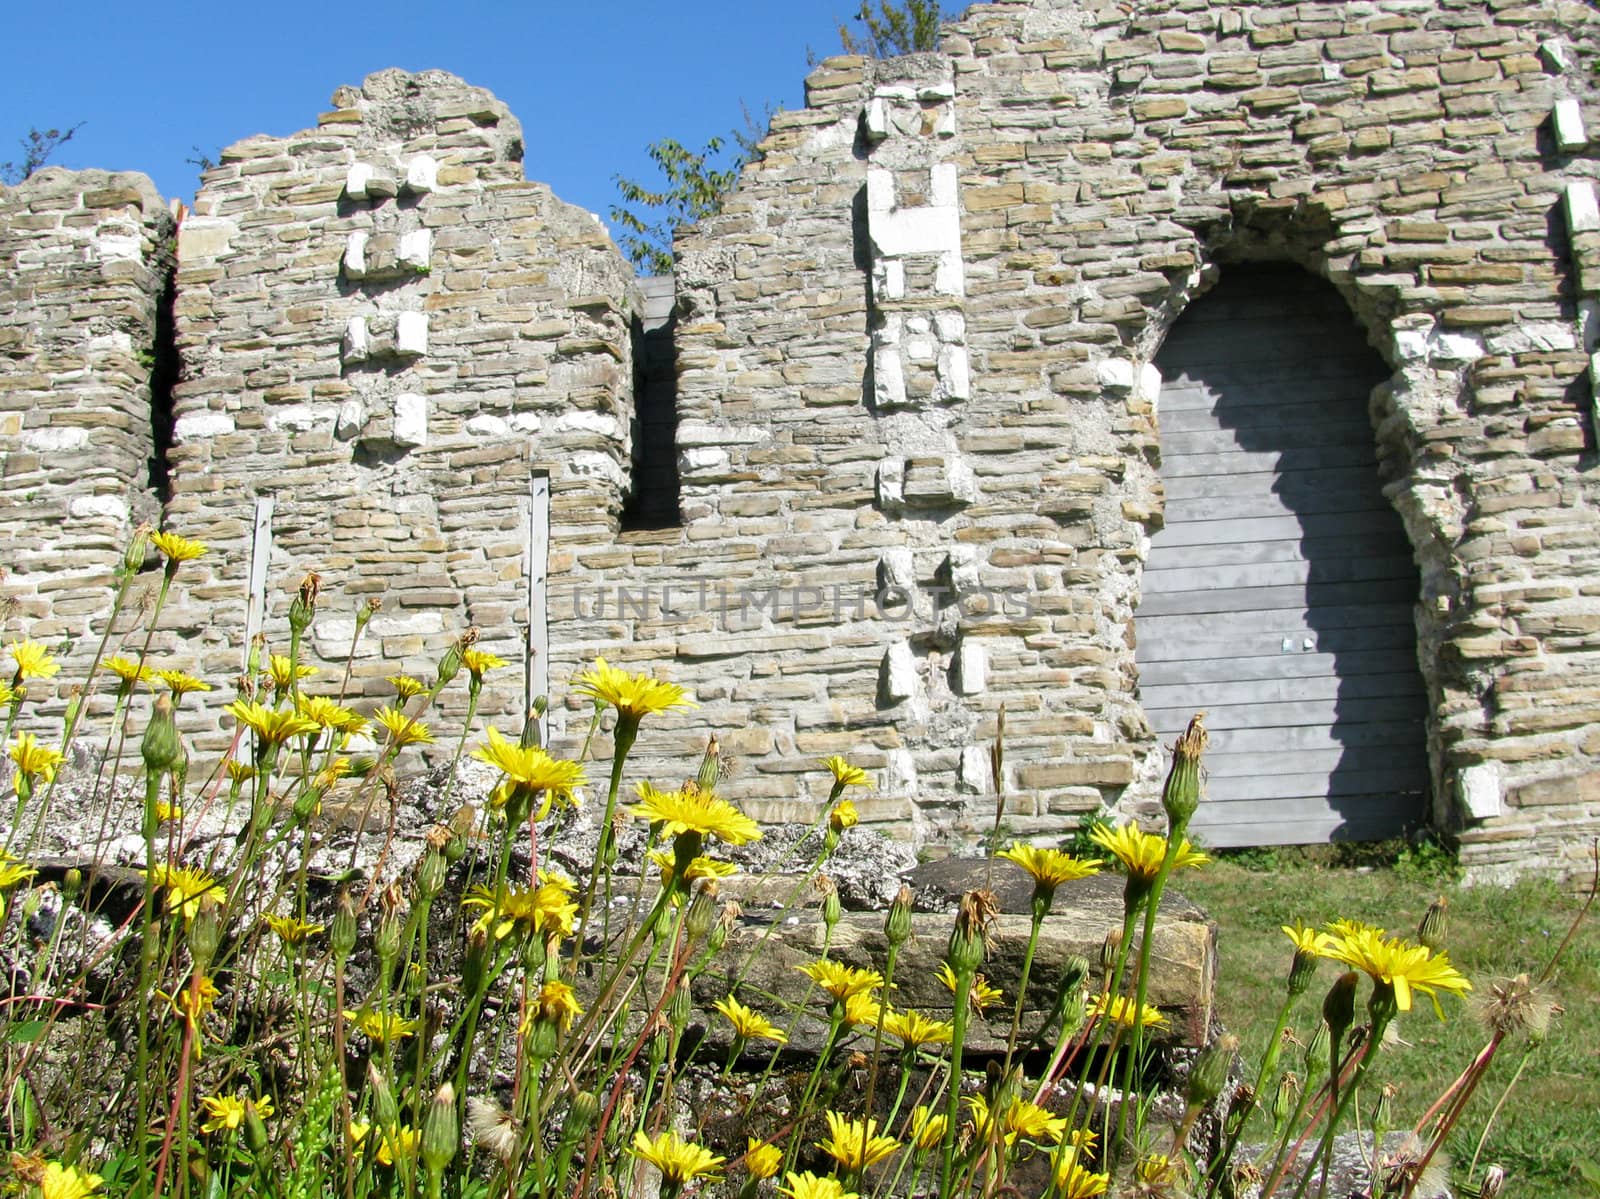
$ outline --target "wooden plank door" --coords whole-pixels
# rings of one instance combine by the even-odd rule
[[[1195,709],[1205,709],[1212,734],[1205,801],[1193,822],[1197,837],[1216,847],[1382,838],[1400,833],[1424,820],[1427,788],[1424,692],[1417,668],[1413,612],[1418,582],[1402,523],[1380,490],[1367,397],[1388,373],[1331,285],[1290,266],[1238,266],[1181,316],[1156,360],[1164,379],[1159,411],[1167,520],[1146,561],[1137,625],[1141,694],[1151,724],[1169,746]]]

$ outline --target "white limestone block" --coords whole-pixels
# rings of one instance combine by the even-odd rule
[[[345,196],[352,200],[363,200],[367,198],[367,185],[374,173],[374,168],[369,164],[357,162],[351,165],[347,173],[345,188]]]
[[[913,754],[907,748],[891,749],[886,755],[884,776],[878,789],[881,794],[891,795],[898,794],[913,794],[918,790],[919,780]]]
[[[623,468],[613,456],[599,451],[584,451],[571,454],[566,463],[569,474],[576,477],[598,479],[610,485],[620,488],[625,482]]]
[[[1432,327],[1431,322],[1423,327],[1403,327],[1395,325],[1393,335],[1393,341],[1395,356],[1402,361],[1419,361],[1427,358]]]
[[[426,273],[430,268],[432,231],[425,229],[419,229],[402,234],[399,240],[397,258],[401,265],[417,273]]]
[[[981,590],[977,553],[973,547],[962,545],[952,547],[947,554],[945,566],[951,585],[959,595],[971,595]]]
[[[1145,400],[1154,405],[1158,404],[1163,380],[1159,369],[1152,363],[1147,363],[1140,367],[1134,393],[1137,398]]]
[[[428,318],[426,313],[408,311],[397,314],[395,330],[395,347],[398,354],[408,356],[418,356],[427,354],[428,342]]]
[[[407,165],[403,189],[412,194],[421,195],[432,193],[437,187],[438,164],[431,156],[424,154],[414,157]]]
[[[941,349],[937,370],[942,398],[957,400],[966,400],[971,396],[969,354],[964,345],[946,345]]]
[[[367,411],[364,401],[356,396],[342,402],[339,407],[335,425],[335,436],[342,440],[349,440],[359,436],[367,422]]]
[[[916,97],[916,91],[913,87],[903,84],[891,85],[887,84],[876,87],[874,91],[874,96],[888,100],[913,101]]]
[[[1430,359],[1434,361],[1453,363],[1471,362],[1484,356],[1485,348],[1483,335],[1473,332],[1440,332],[1430,339]]]
[[[1488,334],[1484,340],[1484,349],[1493,354],[1564,351],[1575,349],[1579,343],[1579,337],[1566,322],[1528,322],[1523,324]],[[1588,336],[1587,323],[1593,320],[1595,301],[1581,301],[1578,306],[1580,328],[1584,329],[1584,337]]]
[[[1490,761],[1463,768],[1457,776],[1457,797],[1462,808],[1471,819],[1486,819],[1500,815],[1503,808],[1503,790],[1499,762]]]
[[[125,522],[131,519],[131,506],[128,500],[117,496],[101,495],[93,495],[74,498],[68,508],[72,517],[83,519],[106,519],[118,522]]]
[[[236,428],[234,418],[226,413],[207,410],[202,410],[178,416],[174,425],[174,439],[180,443],[234,432]]]
[[[703,421],[681,421],[677,428],[675,440],[679,447],[710,445],[754,445],[769,441],[773,435],[771,429],[750,425],[740,426],[720,424]],[[610,430],[615,431],[615,421]]]
[[[955,91],[953,78],[947,78],[921,85],[917,91],[917,99],[924,101],[940,101],[954,99]]]
[[[905,462],[904,458],[886,458],[877,466],[875,486],[878,506],[886,510],[897,509],[904,504]]]
[[[510,430],[507,420],[491,414],[480,414],[469,419],[465,424],[466,431],[474,436],[497,439],[507,436]]]
[[[963,313],[953,310],[947,310],[934,313],[933,322],[935,331],[940,340],[946,343],[964,343],[966,335],[966,325]]]
[[[1539,52],[1548,69],[1558,73],[1565,73],[1571,69],[1572,59],[1566,47],[1561,41],[1552,38],[1540,43]]]
[[[918,673],[914,654],[908,641],[902,640],[890,645],[883,660],[880,677],[882,697],[889,703],[899,703],[910,699],[916,694],[918,687]]]
[[[878,298],[892,300],[904,299],[905,293],[905,272],[904,263],[898,259],[881,259],[876,270]]]
[[[132,339],[130,334],[123,332],[114,332],[90,337],[86,340],[84,348],[87,353],[92,355],[107,354],[116,354],[131,355],[133,351]]]
[[[867,205],[869,213],[879,212],[886,213],[894,210],[896,193],[893,172],[880,168],[869,168],[867,174]]]
[[[103,235],[95,239],[94,250],[99,260],[105,261],[120,260],[136,260],[141,257],[142,245],[142,237],[127,235]]]
[[[1134,364],[1128,360],[1116,358],[1102,360],[1096,367],[1096,377],[1101,386],[1111,391],[1131,391],[1134,386],[1136,377]]]
[[[915,564],[913,552],[907,547],[892,547],[884,551],[879,560],[878,579],[880,589],[893,587],[908,590],[914,589],[916,583]]]
[[[957,694],[968,695],[979,694],[985,690],[987,677],[987,655],[980,640],[964,636],[956,649],[952,675],[952,685]]]
[[[367,322],[364,317],[357,316],[350,319],[347,323],[341,346],[342,360],[347,363],[352,363],[366,361],[370,356],[370,336]]]
[[[348,235],[343,260],[343,270],[348,279],[363,279],[367,273],[366,250],[369,234],[363,231],[353,231]]]
[[[930,205],[936,208],[957,207],[959,199],[957,165],[949,162],[941,162],[933,165],[930,172]]]
[[[538,413],[528,412],[513,413],[509,420],[510,428],[517,433],[537,434],[543,425]]]
[[[724,450],[712,447],[697,447],[684,450],[679,455],[680,470],[685,474],[693,474],[703,472],[719,472],[725,470],[731,461],[728,453]]]
[[[1567,185],[1562,195],[1569,234],[1575,234],[1600,230],[1600,210],[1593,185],[1586,180],[1576,180]]]
[[[992,791],[992,770],[988,748],[977,745],[970,745],[962,748],[959,766],[959,781],[965,789],[981,794],[986,794]]]
[[[327,414],[323,407],[308,405],[289,405],[269,409],[266,416],[267,427],[272,430],[290,432],[304,432],[313,428],[324,419]]]
[[[212,259],[227,253],[231,248],[231,238],[237,230],[237,223],[230,219],[218,217],[201,217],[190,213],[181,223],[178,230],[177,252],[180,261],[192,265],[204,259]]]
[[[975,473],[965,459],[952,453],[945,463],[947,489],[951,497],[957,501],[968,504],[975,502],[979,497],[979,490]]]
[[[1564,153],[1572,153],[1587,146],[1588,140],[1578,98],[1569,96],[1557,101],[1552,114],[1552,125],[1558,146]]]
[[[863,126],[867,139],[872,142],[880,142],[889,135],[889,107],[886,99],[880,96],[870,100],[865,107],[863,118]]]
[[[421,447],[427,444],[427,400],[425,396],[414,393],[401,393],[395,399],[392,440],[398,447]]]
[[[581,409],[561,413],[555,420],[551,432],[557,434],[571,432],[591,433],[614,439],[621,439],[621,428],[617,418],[613,415]]]
[[[904,406],[907,401],[903,363],[898,345],[876,345],[873,352],[873,383],[874,403],[880,410]]]
[[[956,107],[952,104],[946,104],[940,108],[934,126],[934,134],[941,138],[953,137],[957,131],[956,120]]]
[[[88,447],[91,438],[88,429],[76,426],[46,426],[23,431],[22,442],[27,449],[43,454],[70,452]]]

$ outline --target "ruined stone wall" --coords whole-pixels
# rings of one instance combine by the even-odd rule
[[[523,178],[520,126],[494,97],[440,72],[385,71],[337,94],[315,128],[286,138],[254,137],[224,150],[179,234],[176,322],[185,375],[176,390],[170,524],[215,547],[172,609],[173,650],[197,652],[207,677],[229,677],[242,667],[247,632],[264,625],[248,612],[259,500],[272,500],[265,622],[276,652],[285,652],[283,614],[301,572],[320,571],[326,592],[312,659],[336,671],[350,648],[354,609],[371,597],[382,602],[354,662],[352,696],[393,695],[383,677],[404,671],[428,678],[443,650],[470,624],[511,667],[490,676],[481,711],[507,728],[520,727],[530,646],[530,570],[534,569],[533,481],[549,475],[549,565],[558,575],[579,547],[614,540],[630,458],[632,322],[639,306],[632,274],[595,218]],[[446,694],[446,716],[460,720],[466,698],[459,687]]]
[[[1019,831],[1061,830],[1068,814],[1108,802],[1148,802],[1162,768],[1138,702],[1132,630],[1148,533],[1161,522],[1154,355],[1173,320],[1231,258],[1287,257],[1335,283],[1395,372],[1372,405],[1387,491],[1405,518],[1421,573],[1419,651],[1429,688],[1436,810],[1475,866],[1580,852],[1600,822],[1596,479],[1584,309],[1600,275],[1584,268],[1595,219],[1587,138],[1595,16],[1584,4],[1430,3],[1116,5],[1036,2],[977,5],[945,34],[944,53],[888,62],[832,59],[810,78],[807,109],[783,114],[725,211],[679,244],[679,404],[685,546],[695,563],[743,585],[902,587],[919,593],[913,619],[762,618],[750,633],[639,645],[641,662],[671,649],[719,722],[754,716],[781,751],[750,765],[752,795],[805,795],[787,780],[792,757],[841,750],[879,769],[880,795],[904,797],[932,825],[970,832],[990,819],[984,742],[1006,705],[1009,806]],[[939,594],[1000,595],[998,619]],[[1031,596],[1025,618],[1005,604],[1011,590]]]
[[[158,316],[171,255],[172,217],[153,185],[143,175],[51,168],[12,188],[0,186],[0,566],[4,596],[16,604],[5,632],[92,655],[111,578],[135,522],[158,515],[157,501],[150,488],[150,460],[154,451],[150,388]],[[47,680],[31,683],[32,699],[59,710],[55,686]]]
[[[995,815],[987,747],[1006,711],[1005,816],[1016,834],[1060,834],[1089,809],[1149,811],[1164,765],[1140,704],[1134,649],[1142,564],[1163,513],[1156,353],[1177,316],[1236,260],[1286,258],[1335,285],[1394,374],[1372,394],[1374,445],[1419,565],[1418,651],[1429,692],[1434,811],[1478,872],[1574,862],[1600,823],[1600,561],[1592,367],[1600,299],[1600,209],[1586,124],[1600,119],[1592,78],[1600,20],[1585,3],[1419,0],[1317,4],[1007,0],[972,7],[935,52],[887,62],[832,58],[810,77],[806,108],[781,114],[723,212],[678,242],[675,410],[634,408],[636,374],[662,384],[659,353],[634,371],[646,315],[638,286],[597,221],[523,179],[517,123],[493,97],[440,73],[384,72],[339,93],[314,130],[238,143],[209,175],[177,242],[175,426],[166,524],[214,547],[175,594],[158,651],[215,679],[237,672],[254,628],[275,631],[300,572],[322,571],[327,614],[313,655],[338,670],[360,601],[383,600],[353,669],[356,696],[386,696],[385,674],[427,671],[467,623],[515,666],[486,692],[485,714],[505,727],[531,691],[553,691],[552,740],[572,752],[589,725],[572,676],[598,654],[688,685],[702,708],[651,720],[637,750],[640,769],[667,783],[688,773],[711,729],[740,764],[729,791],[762,819],[816,819],[827,790],[817,759],[843,753],[874,773],[862,814],[907,838],[953,840],[986,832]],[[105,184],[52,176],[0,199],[0,248],[59,268],[60,319],[33,316],[35,285],[0,307],[7,489],[73,451],[46,494],[57,519],[5,509],[14,576],[34,619],[76,618],[73,575],[41,573],[54,537],[89,537],[101,573],[144,488],[145,441],[91,457],[77,428],[136,431],[150,371],[134,369],[159,309],[160,207],[140,184],[108,208]],[[659,450],[675,419],[679,527],[622,528],[629,491],[650,471],[653,525],[671,512]],[[549,554],[538,551],[536,486],[549,473]],[[214,707],[193,711],[207,744],[221,744]],[[60,326],[72,354],[25,340]],[[96,263],[101,242],[132,256]]]

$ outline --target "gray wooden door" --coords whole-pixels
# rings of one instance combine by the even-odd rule
[[[1423,821],[1427,788],[1423,687],[1418,673],[1413,618],[1418,579],[1399,518],[1380,491],[1368,405],[1370,389],[1389,374],[1332,286],[1292,266],[1239,266],[1181,316],[1156,360],[1164,378],[1159,413],[1167,517],[1146,561],[1137,627],[1142,700],[1151,723],[1169,746],[1195,709],[1205,709],[1212,735],[1205,800],[1193,823],[1198,838],[1215,847],[1384,838]]]

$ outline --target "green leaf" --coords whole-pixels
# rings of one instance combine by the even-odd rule
[[[5,1040],[11,1043],[31,1043],[35,1041],[43,1034],[48,1022],[41,1018],[26,1021],[11,1025],[5,1033]]]

